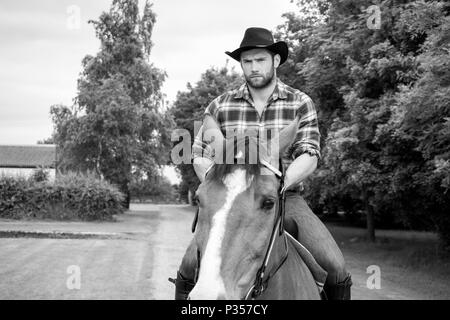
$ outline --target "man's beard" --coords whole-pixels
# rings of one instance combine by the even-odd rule
[[[255,89],[263,89],[269,86],[273,82],[275,73],[274,72],[274,68],[272,68],[270,72],[264,75],[258,75],[261,77],[252,78],[252,75],[248,76],[245,76],[246,81],[248,85],[249,86]]]

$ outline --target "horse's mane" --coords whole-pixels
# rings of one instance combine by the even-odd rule
[[[244,169],[246,173],[246,177],[249,178],[250,176],[259,175],[260,171],[261,164],[214,164],[206,178],[209,180],[220,180],[230,173],[234,170],[238,169]]]

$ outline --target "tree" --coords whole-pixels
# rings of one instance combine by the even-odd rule
[[[449,66],[450,56],[450,18],[448,14],[450,6],[447,6],[447,15],[441,14],[446,12],[445,7],[441,2],[426,6],[429,11],[433,10],[428,19],[419,19],[418,26],[410,26],[416,33],[426,33],[427,36],[417,60],[419,64],[418,72],[418,79],[412,86],[403,86],[395,96],[393,111],[388,123],[379,130],[379,139],[385,139],[390,136],[397,148],[402,151],[406,149],[411,156],[406,157],[404,152],[399,153],[392,150],[390,156],[397,155],[399,165],[393,169],[393,185],[404,209],[401,211],[403,220],[408,223],[414,224],[418,221],[425,221],[438,231],[441,241],[441,246],[444,252],[450,252],[450,145],[450,70]],[[418,3],[413,5],[411,10],[424,7],[425,3]]]
[[[78,94],[75,100],[76,104],[71,108],[63,106],[52,106],[51,111],[55,128],[55,140],[59,146],[62,158],[61,165],[62,169],[93,170],[116,185],[127,195],[126,206],[129,207],[129,185],[133,175],[143,178],[151,177],[159,173],[158,167],[168,162],[170,143],[170,129],[174,125],[169,115],[161,112],[159,103],[162,99],[161,88],[166,74],[148,62],[152,46],[151,37],[156,18],[151,5],[147,1],[141,18],[137,0],[113,0],[110,10],[102,14],[97,21],[91,21],[101,44],[100,50],[95,56],[87,55],[82,62],[83,70],[78,81]]]
[[[449,219],[441,210],[448,210],[449,199],[446,194],[448,186],[448,134],[448,99],[447,68],[448,58],[448,18],[450,6],[444,2],[430,1],[398,1],[386,0],[378,3],[381,19],[379,29],[369,28],[366,23],[370,16],[366,10],[368,2],[357,0],[304,1],[298,0],[300,15],[290,13],[285,15],[286,23],[278,28],[278,36],[290,42],[293,53],[282,71],[285,81],[308,93],[314,100],[319,111],[319,125],[322,133],[323,159],[315,180],[310,181],[310,189],[321,196],[318,205],[337,207],[348,212],[364,209],[368,228],[368,238],[374,240],[374,223],[394,224],[399,223],[407,227],[426,228],[432,226],[439,231],[443,240],[450,231],[440,231]]]

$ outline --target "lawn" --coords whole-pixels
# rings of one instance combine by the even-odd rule
[[[392,230],[376,230],[377,239],[374,244],[365,240],[365,229],[340,226],[336,224],[327,223],[327,226],[337,241],[347,260],[351,262],[351,266],[362,268],[372,265],[379,265],[382,271],[382,279],[388,280],[392,286],[415,292],[424,299],[450,299],[450,277],[448,273],[450,269],[450,257],[439,256],[437,235],[429,232],[424,232]],[[410,298],[405,295],[405,299]]]

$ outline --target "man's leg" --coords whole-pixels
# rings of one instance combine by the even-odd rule
[[[175,300],[187,300],[189,294],[195,286],[195,279],[197,264],[197,252],[194,245],[191,244],[187,249],[185,254],[183,258],[179,269],[177,273],[177,277],[175,280],[169,279],[171,281],[175,283]]]
[[[328,299],[350,299],[350,294],[351,278],[345,267],[345,261],[341,251],[330,233],[321,221],[311,210],[304,199],[297,193],[291,192],[287,192],[286,196],[285,215],[285,226],[286,230],[310,251],[317,261],[328,273],[324,289]]]

